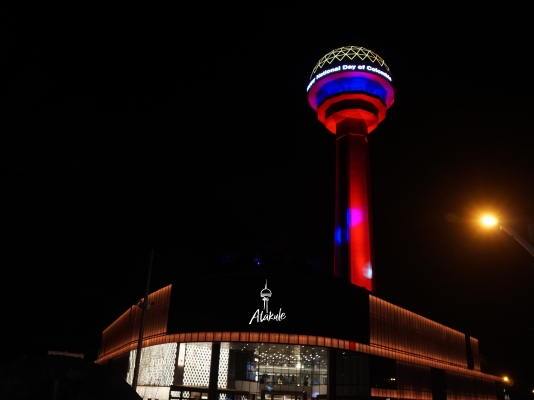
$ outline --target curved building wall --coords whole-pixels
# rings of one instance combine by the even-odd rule
[[[272,275],[268,276],[270,298],[261,297],[266,281],[255,276],[225,277],[206,277],[183,282],[178,286],[167,286],[149,295],[151,307],[147,312],[137,391],[146,399],[206,399],[210,390],[222,400],[284,400],[285,394],[295,400],[305,400],[309,397],[318,398],[346,399],[364,396],[406,399],[495,399],[495,383],[499,378],[481,372],[477,340],[383,300],[362,289],[336,279],[309,276],[303,277]],[[126,380],[131,383],[136,352],[141,310],[133,305],[103,332],[102,345],[97,362],[115,368],[120,365]],[[268,309],[286,315],[286,319],[259,322],[253,316]],[[315,288],[322,296],[319,302],[306,302],[307,297]],[[289,352],[298,350],[300,359],[291,359]],[[122,367],[125,356],[128,360],[128,368]],[[315,355],[316,359],[306,359],[307,353]]]

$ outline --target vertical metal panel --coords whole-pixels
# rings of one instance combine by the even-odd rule
[[[434,360],[443,363],[467,367],[465,336],[459,332],[380,299],[370,295],[370,344],[384,350],[388,349],[395,352],[408,353],[422,358]]]
[[[481,369],[480,362],[480,356],[479,352],[478,339],[471,337],[470,338],[471,346],[471,350],[473,355],[474,367],[475,370],[479,370]]]
[[[141,309],[136,306],[132,306],[107,328],[103,331],[100,351],[100,355],[103,356],[136,342],[138,338],[141,313]],[[171,285],[154,292],[149,295],[149,300],[152,306],[147,310],[145,324],[146,328],[143,333],[143,338],[148,338],[159,335],[164,335],[167,329],[168,315],[171,291]]]

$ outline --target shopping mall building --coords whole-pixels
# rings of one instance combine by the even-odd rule
[[[246,273],[191,277],[160,289],[149,295],[150,308],[146,313],[137,389],[144,399],[204,399],[261,400],[354,399],[364,398],[396,399],[496,399],[500,378],[481,371],[477,339],[416,314],[386,301],[366,290],[334,276]],[[106,365],[132,384],[142,309],[133,305],[104,331],[97,363]]]

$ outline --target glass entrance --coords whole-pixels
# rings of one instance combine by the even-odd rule
[[[277,391],[261,390],[261,400],[307,400],[307,394],[305,391],[301,392],[287,391]]]

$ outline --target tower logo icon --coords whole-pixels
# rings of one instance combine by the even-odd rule
[[[254,321],[258,322],[281,321],[285,319],[286,317],[285,313],[283,313],[281,307],[278,313],[274,314],[269,311],[268,303],[272,295],[271,291],[267,286],[267,279],[265,282],[265,287],[260,291],[260,295],[262,299],[263,303],[263,310],[257,309],[254,313],[249,323],[250,324]]]
[[[272,293],[267,287],[267,279],[266,281],[265,288],[261,290],[260,295],[262,298],[264,305],[263,309],[267,314],[268,312],[268,304],[269,298],[270,298]]]

